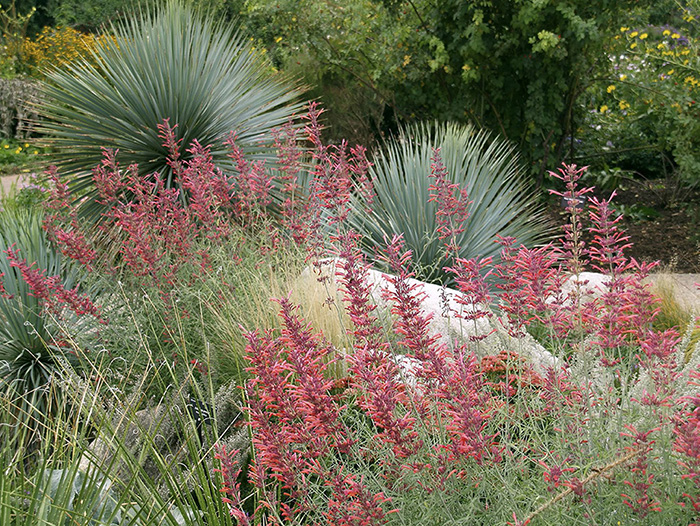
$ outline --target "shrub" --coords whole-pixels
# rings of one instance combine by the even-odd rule
[[[180,198],[186,200],[186,193],[174,167],[167,163],[168,150],[159,137],[159,127],[166,118],[177,124],[173,143],[179,150],[179,162],[193,156],[186,150],[195,138],[210,149],[212,157],[220,168],[230,173],[236,169],[223,144],[230,133],[234,133],[241,148],[256,159],[270,157],[271,129],[287,122],[298,107],[292,103],[298,93],[285,79],[272,76],[266,63],[245,38],[227,27],[202,17],[180,2],[173,0],[156,12],[142,12],[129,21],[114,26],[115,40],[103,40],[96,45],[93,57],[99,65],[99,71],[87,59],[80,59],[64,69],[51,72],[44,90],[49,100],[43,107],[43,114],[50,120],[41,127],[59,151],[54,156],[63,176],[72,177],[71,186],[77,192],[86,191],[93,199],[96,194],[89,171],[102,162],[102,148],[119,149],[127,164],[137,163],[141,174],[153,175],[151,182],[161,177],[164,187],[181,189]],[[91,211],[96,214],[96,204],[93,200]]]
[[[700,137],[698,118],[697,100],[700,95],[700,62],[698,58],[698,22],[692,12],[682,9],[683,18],[678,20],[679,26],[640,24],[625,25],[619,28],[619,33],[612,41],[610,56],[612,70],[604,82],[593,85],[588,91],[588,96],[585,133],[581,134],[584,144],[578,148],[582,155],[604,156],[608,164],[629,170],[648,178],[666,177],[669,182],[669,201],[684,197],[684,190],[697,186],[700,179],[700,159],[697,154]],[[688,3],[686,9],[700,8],[694,1],[695,7]]]
[[[504,141],[468,126],[445,124],[441,125],[418,125],[406,128],[394,139],[387,141],[375,157],[369,171],[374,190],[371,202],[361,197],[354,202],[350,225],[365,236],[366,252],[370,255],[384,245],[384,238],[401,233],[413,255],[413,263],[421,279],[439,282],[450,281],[449,274],[443,269],[453,261],[453,257],[467,258],[476,257],[498,259],[499,247],[494,242],[497,234],[514,237],[527,246],[544,240],[547,230],[543,214],[522,175],[514,148]],[[446,172],[444,183],[445,199],[462,199],[465,206],[470,200],[467,215],[462,221],[435,213],[443,206],[438,200],[437,179],[431,180],[427,175],[437,176],[433,149],[438,149]],[[450,222],[460,222],[459,230],[448,234]],[[445,243],[452,245],[449,256],[445,255]]]
[[[46,72],[53,69],[59,69],[65,67],[70,63],[77,60],[83,60],[95,67],[100,66],[93,53],[98,43],[112,40],[110,35],[92,35],[86,34],[69,27],[55,27],[45,26],[40,33],[33,38],[25,38],[21,50],[21,67],[24,73],[36,78],[43,78]]]

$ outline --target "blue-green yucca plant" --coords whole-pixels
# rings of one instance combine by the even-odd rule
[[[34,295],[18,268],[13,267],[6,251],[10,248],[18,253],[18,257],[34,264],[34,268],[49,276],[60,276],[63,287],[70,289],[75,286],[75,275],[65,265],[60,254],[53,250],[42,227],[42,214],[29,209],[17,208],[0,212],[0,270],[5,294],[0,295],[0,395],[3,404],[10,408],[7,414],[15,414],[13,421],[0,426],[0,439],[7,432],[9,437],[18,433],[16,426],[38,429],[49,415],[58,409],[59,396],[53,381],[57,366],[57,360],[70,358],[57,343],[58,338],[55,326],[46,314],[42,299]]]
[[[103,160],[102,148],[120,149],[119,161],[124,165],[138,163],[140,175],[161,174],[166,187],[183,188],[167,159],[169,152],[158,130],[166,118],[174,128],[182,160],[190,158],[187,150],[195,139],[205,146],[210,145],[214,162],[221,170],[236,169],[227,155],[228,149],[223,143],[232,131],[236,136],[236,143],[250,159],[273,159],[271,130],[289,121],[302,106],[296,101],[300,92],[286,79],[272,73],[270,65],[248,39],[228,26],[213,21],[178,0],[171,0],[155,11],[138,12],[130,20],[113,26],[114,40],[101,42],[93,52],[96,69],[88,60],[78,60],[66,67],[48,72],[44,90],[48,100],[41,110],[47,120],[42,130],[51,137],[49,141],[57,150],[55,160],[62,175],[71,176],[72,190],[94,192],[91,170]],[[89,208],[96,214],[94,201]]]
[[[497,263],[501,247],[494,241],[497,235],[515,237],[520,244],[533,245],[543,240],[548,230],[543,212],[520,170],[517,154],[511,145],[471,126],[452,124],[429,125],[421,124],[407,127],[396,137],[387,141],[374,157],[370,172],[375,192],[371,206],[359,197],[354,203],[350,222],[354,228],[365,235],[365,246],[370,257],[385,246],[384,237],[403,232],[407,250],[411,248],[418,277],[429,282],[450,283],[450,278],[442,268],[447,264],[444,242],[437,237],[436,203],[430,201],[431,163],[434,148],[439,148],[450,181],[467,189],[471,203],[464,230],[456,239],[462,257],[493,257]]]

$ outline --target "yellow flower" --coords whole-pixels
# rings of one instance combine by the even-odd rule
[[[672,75],[675,71],[676,70],[672,69],[668,71],[667,74],[668,75]]]
[[[619,104],[620,110],[624,110],[623,111],[629,108],[630,108],[630,104],[628,103],[624,100],[621,100]]]
[[[637,47],[637,43],[635,42],[631,44],[630,47],[632,49],[636,48]]]
[[[657,49],[664,49],[665,47],[665,43],[662,42],[657,45]]]
[[[668,30],[664,30],[662,34],[663,36],[667,36],[671,34],[671,31],[667,29]]]
[[[37,155],[38,153],[37,149],[36,151],[35,149],[33,152],[34,155]]]
[[[648,36],[648,34],[647,33],[643,33],[638,37],[642,40],[647,38]]]
[[[622,74],[621,76],[620,74],[620,80],[622,81],[626,80],[627,76],[626,74]]]
[[[27,144],[26,142],[24,145],[24,148],[28,148],[29,146],[28,142]]]
[[[638,32],[637,31],[633,31],[629,36],[633,38],[637,36],[638,34]]]
[[[616,89],[615,85],[609,85],[607,88],[607,93],[610,93]]]
[[[8,143],[7,145],[6,143],[4,146],[5,149],[8,149],[9,147]]]
[[[282,41],[283,38],[280,36],[281,37],[276,37],[275,40],[276,43],[280,43],[278,42]]]
[[[671,36],[671,38],[675,39],[679,39],[680,38],[680,34],[676,33],[673,33]]]
[[[622,32],[625,32],[629,30],[629,27],[624,27],[624,26],[620,28],[621,33]]]
[[[600,113],[605,113],[609,109],[607,105],[602,105],[599,110]]]
[[[405,67],[406,66],[411,62],[411,56],[409,55],[405,55],[403,61],[402,65]]]

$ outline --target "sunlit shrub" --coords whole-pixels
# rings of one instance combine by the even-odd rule
[[[113,37],[108,34],[96,35],[86,34],[69,27],[52,27],[46,26],[35,38],[27,38],[23,41],[21,51],[22,68],[32,77],[43,78],[48,70],[64,68],[70,63],[79,59],[83,60],[95,67],[99,67],[99,62],[93,54],[98,46],[113,41]]]

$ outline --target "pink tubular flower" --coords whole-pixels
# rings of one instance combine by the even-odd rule
[[[649,464],[648,456],[655,441],[649,440],[649,436],[661,428],[654,428],[645,432],[641,432],[631,425],[625,425],[630,433],[621,433],[621,436],[626,436],[633,439],[633,446],[626,448],[629,450],[643,450],[640,454],[636,456],[635,461],[631,469],[631,480],[626,480],[623,482],[633,490],[633,495],[622,494],[624,504],[626,505],[642,518],[646,517],[650,511],[661,511],[660,503],[654,500],[649,491],[653,484],[654,476],[648,472]]]
[[[555,491],[560,485],[564,484],[563,479],[566,475],[566,473],[571,473],[575,472],[575,469],[571,467],[566,467],[570,459],[569,457],[557,462],[551,462],[548,464],[543,461],[538,462],[544,469],[543,478],[548,484],[547,490],[551,492]]]
[[[266,172],[263,161],[250,162],[246,159],[243,151],[236,143],[236,135],[232,132],[224,143],[230,150],[228,156],[235,164],[237,172],[234,178],[235,191],[233,195],[236,211],[244,221],[253,221],[254,211],[262,209],[271,202],[270,192],[272,187],[272,179]]]
[[[354,326],[353,333],[356,339],[356,348],[384,349],[386,344],[380,343],[381,328],[374,313],[376,306],[371,299],[371,291],[367,281],[369,266],[365,263],[363,255],[358,246],[359,234],[352,232],[348,232],[335,239],[340,246],[338,253],[340,259],[338,268],[336,273],[338,282],[344,290],[344,300],[346,304],[346,310]]]
[[[481,319],[493,316],[488,308],[491,298],[488,284],[486,280],[490,272],[483,272],[483,270],[491,265],[492,258],[474,259],[455,258],[454,267],[444,269],[453,274],[458,288],[461,293],[456,300],[458,304],[462,305],[462,309],[452,314],[459,318],[476,323]],[[479,335],[473,335],[469,337],[470,341],[478,341],[484,339],[496,329],[494,328],[491,333]]]
[[[382,291],[382,297],[392,303],[391,312],[397,316],[394,326],[395,332],[403,338],[399,343],[407,349],[414,356],[420,360],[425,359],[426,351],[435,345],[438,337],[429,335],[428,328],[432,316],[424,315],[421,306],[425,294],[420,291],[420,286],[415,282],[408,281],[415,275],[405,269],[410,259],[412,251],[404,251],[403,235],[395,235],[387,245],[385,255],[379,258],[387,263],[393,275],[387,276],[387,280],[392,287]]]
[[[693,494],[684,494],[700,517],[700,394],[696,394],[681,398],[678,403],[682,410],[674,418],[674,451],[683,456],[677,462],[684,472],[682,478],[693,482],[695,490]],[[700,370],[691,371],[689,386],[700,386]]]
[[[280,316],[283,322],[283,330],[280,342],[286,350],[286,362],[283,368],[293,375],[296,381],[287,385],[287,395],[291,397],[297,414],[302,419],[308,435],[315,441],[327,441],[322,447],[336,447],[343,451],[347,450],[349,442],[339,420],[339,413],[342,408],[338,407],[329,393],[334,384],[333,380],[326,379],[323,374],[332,362],[330,345],[320,344],[312,334],[309,325],[303,325],[300,318],[295,314],[293,306],[288,299],[280,299]],[[314,455],[324,454],[325,450],[314,451]]]
[[[443,447],[449,452],[448,461],[467,458],[471,458],[480,464],[484,459],[500,460],[500,450],[494,443],[495,436],[484,433],[489,417],[487,406],[489,399],[483,388],[483,383],[479,372],[477,358],[463,346],[455,350],[447,365],[449,372],[447,376],[440,378],[435,390],[436,407],[445,418],[445,427],[451,442]]]
[[[327,211],[329,215],[328,220],[330,224],[341,223],[346,219],[349,212],[349,204],[352,191],[355,185],[354,178],[362,182],[362,187],[366,188],[368,181],[366,174],[369,164],[366,159],[364,148],[358,147],[351,150],[349,155],[347,145],[344,140],[339,146],[331,145],[324,145],[321,140],[321,126],[319,120],[322,112],[316,103],[312,102],[309,107],[308,115],[304,117],[308,122],[305,128],[306,135],[314,146],[313,155],[315,162],[311,192],[311,205]]]
[[[327,481],[327,485],[331,487],[332,494],[328,502],[328,510],[324,514],[328,520],[327,524],[337,526],[378,526],[388,523],[387,514],[381,505],[391,501],[381,493],[372,494],[362,482],[350,475],[337,475],[331,480]]]
[[[430,195],[429,202],[435,202],[437,207],[436,216],[438,236],[442,240],[448,240],[445,244],[449,255],[456,256],[460,253],[457,244],[457,238],[464,230],[464,224],[469,215],[468,210],[470,203],[466,189],[462,188],[456,183],[450,183],[448,179],[448,173],[443,163],[439,148],[434,148],[431,160],[431,172],[430,177],[434,180],[429,187]]]
[[[586,199],[585,194],[592,192],[594,188],[578,188],[578,182],[588,167],[577,168],[576,165],[564,165],[564,169],[559,169],[559,174],[549,171],[550,175],[565,182],[567,190],[563,193],[552,190],[549,192],[566,200],[566,209],[569,213],[569,223],[563,227],[565,232],[564,249],[563,255],[569,272],[573,275],[578,275],[584,270],[587,260],[587,251],[581,236],[582,232],[581,218],[582,214],[582,204]]]
[[[34,267],[34,263],[30,264],[25,259],[20,259],[18,250],[11,247],[5,251],[11,267],[17,268],[20,272],[24,281],[30,289],[32,295],[43,301],[46,307],[56,315],[60,315],[62,310],[65,306],[79,316],[87,314],[93,317],[102,323],[105,323],[98,308],[92,302],[89,297],[79,294],[77,285],[75,289],[66,289],[62,283],[60,276],[46,276],[44,271]]]
[[[228,451],[224,445],[216,447],[215,459],[220,460],[221,468],[213,470],[222,474],[223,482],[223,486],[220,491],[224,494],[223,501],[230,505],[230,513],[236,520],[239,526],[251,526],[248,514],[243,511],[242,507],[243,503],[240,492],[240,484],[237,480],[241,472],[241,468],[240,463],[235,460],[239,450],[232,451]]]

